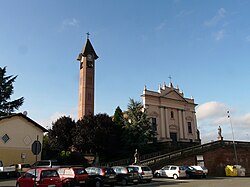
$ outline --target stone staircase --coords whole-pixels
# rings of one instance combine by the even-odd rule
[[[215,141],[208,143],[200,145],[190,147],[176,151],[171,152],[163,154],[160,154],[160,152],[150,153],[152,154],[143,155],[140,157],[140,161],[141,165],[145,165],[150,166],[153,170],[158,169],[168,164],[172,164],[179,159],[187,158],[188,157],[197,155],[202,154],[207,151],[208,151],[219,148],[219,147],[228,146],[232,147],[234,143],[238,147],[250,147],[250,142],[246,142],[234,141],[236,142],[230,141],[221,140],[219,141]],[[107,166],[124,165],[129,165],[134,162],[133,158],[127,159],[125,159],[107,163],[103,164]]]

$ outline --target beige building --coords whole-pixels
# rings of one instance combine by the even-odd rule
[[[8,166],[6,165],[21,163],[27,163],[31,164],[35,162],[36,157],[33,154],[31,150],[32,143],[38,139],[42,143],[43,139],[43,135],[47,130],[31,119],[22,113],[17,114],[10,115],[8,116],[0,117],[0,160],[2,160],[4,165]],[[41,158],[41,152],[38,156],[38,160],[42,159]]]
[[[169,86],[164,83],[163,87],[159,86],[159,91],[153,91],[147,90],[146,85],[144,88],[143,94],[142,96],[144,108],[147,112],[150,119],[152,123],[153,128],[157,133],[157,142],[200,142],[199,133],[197,130],[197,125],[195,108],[197,105],[192,98],[185,98],[183,92],[178,89],[180,88],[174,88],[171,82]]]

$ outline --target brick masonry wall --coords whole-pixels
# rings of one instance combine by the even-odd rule
[[[225,147],[220,147],[216,149],[205,152],[203,154],[199,154],[199,155],[203,155],[205,166],[208,168],[210,177],[211,176],[225,176],[225,166],[228,165],[235,165],[236,163],[235,155],[233,146],[223,146]],[[240,165],[246,169],[246,176],[250,176],[250,148],[248,147],[236,147],[237,152],[238,164],[239,165]],[[196,163],[196,155],[194,155],[181,159],[179,159],[172,164],[181,165],[195,165]]]

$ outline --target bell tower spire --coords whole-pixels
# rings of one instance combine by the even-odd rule
[[[80,119],[87,115],[95,114],[94,113],[94,86],[95,80],[94,82],[95,74],[95,61],[98,57],[89,39],[89,33],[85,33],[87,34],[87,40],[80,54],[79,54],[77,59],[80,63],[80,73],[79,88],[79,92],[78,113],[78,118]]]

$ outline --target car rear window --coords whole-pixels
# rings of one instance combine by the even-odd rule
[[[42,178],[53,177],[58,177],[59,176],[56,170],[45,170],[41,172],[41,176]]]
[[[143,166],[142,168],[141,166],[142,171],[150,171],[152,170],[148,167]]]
[[[185,170],[185,168],[181,166],[181,167],[178,168],[181,170]]]

